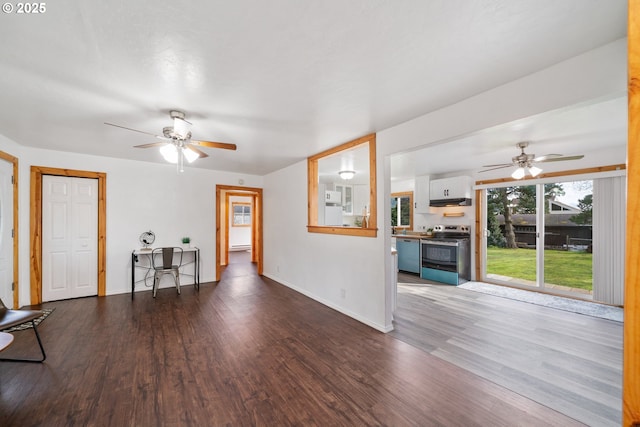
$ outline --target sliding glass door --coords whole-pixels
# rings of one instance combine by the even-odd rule
[[[537,258],[536,254],[537,240],[537,218],[536,187],[531,185],[493,188],[486,190],[487,197],[486,234],[486,278],[493,281],[525,286],[537,286]]]
[[[486,199],[483,279],[492,282],[527,288],[545,289],[562,294],[570,294],[578,297],[591,298],[593,285],[592,260],[592,231],[591,216],[593,201],[593,181],[561,181],[531,185],[513,185],[486,189]]]
[[[544,287],[555,292],[566,293],[580,297],[592,297],[593,284],[592,251],[593,244],[592,221],[593,191],[593,180],[584,181],[566,181],[544,185],[551,189],[545,201],[544,228]]]

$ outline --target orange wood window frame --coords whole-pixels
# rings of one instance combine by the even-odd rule
[[[252,203],[242,202],[232,202],[232,210],[231,208],[232,215],[232,219],[231,223],[232,227],[251,227],[251,223],[247,224],[246,223],[236,224],[235,219],[235,207],[238,206],[245,206],[249,207],[249,216],[251,219],[252,211]],[[243,211],[243,218],[244,216],[245,215]]]
[[[308,158],[308,232],[329,234],[348,235],[366,237],[377,237],[377,188],[376,184],[377,180],[376,171],[376,134],[374,133],[343,144],[324,151]],[[318,161],[322,158],[356,147],[365,143],[369,143],[369,197],[369,212],[368,227],[364,228],[358,227],[339,227],[318,225]]]

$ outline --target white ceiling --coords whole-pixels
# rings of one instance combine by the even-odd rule
[[[525,141],[530,143],[524,152],[538,156],[549,154],[561,154],[565,156],[582,155],[586,157],[601,155],[602,148],[624,153],[627,141],[627,96],[545,113],[512,122],[446,141],[442,141],[411,151],[391,156],[391,180],[402,180],[425,174],[436,175],[460,171],[487,171],[486,165],[511,163],[513,157],[520,154],[520,149],[516,147],[517,142]],[[574,160],[536,165],[544,169],[562,169],[566,170],[583,168],[584,160]],[[512,168],[497,174],[504,177],[511,174]],[[491,179],[495,173],[485,176]]]
[[[186,110],[194,138],[235,143],[238,151],[205,149],[211,157],[198,160],[193,166],[244,173],[265,174],[352,139],[384,129],[526,75],[626,36],[626,0],[322,0],[280,0],[104,1],[66,0],[46,3],[47,11],[39,15],[2,14],[0,29],[0,94],[0,133],[22,145],[121,158],[163,162],[157,150],[131,147],[154,141],[152,137],[103,125],[109,122],[157,134],[170,124],[169,109]],[[477,138],[473,147],[480,153],[495,147],[496,139]],[[535,130],[542,138],[555,138],[563,126]],[[507,161],[514,154],[515,148],[506,155]]]

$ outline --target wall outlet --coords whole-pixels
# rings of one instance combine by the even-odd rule
[[[277,272],[279,273],[280,271],[280,267],[278,264],[276,267]]]
[[[342,299],[346,298],[346,289],[342,288],[340,290],[340,295]]]

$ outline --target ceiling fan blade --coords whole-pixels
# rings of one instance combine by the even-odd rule
[[[211,148],[219,148],[223,149],[236,150],[237,148],[236,144],[226,143],[221,142],[205,141],[191,140],[191,144]]]
[[[188,144],[187,145],[188,149],[189,149],[198,154],[199,158],[203,158],[208,157],[208,154],[207,154],[201,150],[195,147],[194,144],[190,143]]]
[[[134,146],[134,148],[148,148],[160,146],[167,144],[167,142],[153,142],[155,143],[151,143],[139,145]]]
[[[564,155],[558,154],[546,154],[548,155],[539,156],[534,158],[532,161],[537,162],[546,161],[549,159],[554,158],[561,157]]]
[[[562,161],[573,160],[577,160],[581,159],[585,156],[583,155],[577,155],[573,156],[554,157],[543,160],[537,161],[541,163],[544,162]]]
[[[494,165],[492,166],[496,166],[491,168],[479,171],[479,173],[486,172],[494,170],[501,169],[509,167],[514,167],[514,165],[512,164],[506,164],[502,165]],[[493,165],[491,165],[487,166],[489,167]],[[485,167],[487,167],[486,165]]]
[[[158,135],[151,133],[134,129],[106,122],[103,123],[107,125],[123,129],[140,133],[153,136],[159,139],[167,140],[171,139],[164,136]]]
[[[481,166],[483,167],[493,168],[496,167],[506,167],[515,165],[512,163],[504,163],[503,164],[499,164],[485,165]]]

